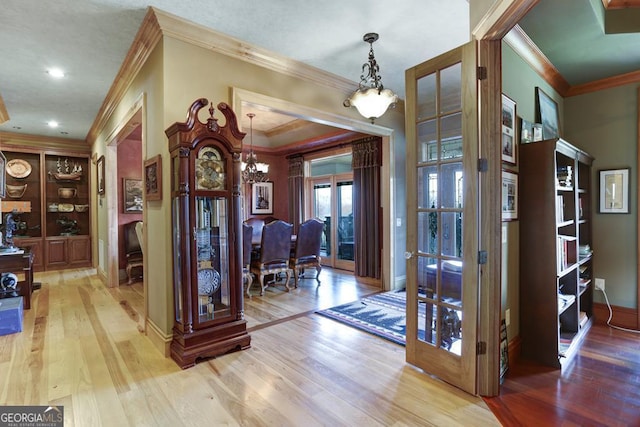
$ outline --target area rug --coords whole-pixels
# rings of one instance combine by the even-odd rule
[[[381,337],[400,345],[406,345],[406,291],[390,291],[369,296],[357,301],[315,312],[318,314]],[[419,328],[424,327],[425,319],[424,304],[420,304],[422,309],[419,315]],[[425,329],[419,329],[419,338],[424,339]]]

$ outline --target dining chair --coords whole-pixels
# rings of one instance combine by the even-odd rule
[[[253,281],[253,276],[250,270],[251,266],[252,241],[253,231],[253,227],[249,225],[243,223],[243,231],[242,235],[243,253],[242,263],[243,267],[243,282],[246,282],[246,293],[248,297],[252,297],[250,296],[249,289]]]
[[[320,283],[321,261],[320,250],[324,226],[324,222],[317,218],[312,218],[302,223],[299,228],[293,253],[289,260],[289,267],[294,271],[294,284],[297,289],[298,281],[301,276],[300,272],[307,268],[316,268],[316,280],[319,287]]]
[[[285,285],[287,292],[290,291],[289,282],[291,274],[289,267],[289,261],[291,246],[292,225],[282,220],[278,220],[265,225],[262,230],[262,233],[259,258],[256,260],[252,260],[250,272],[259,278],[261,289],[260,295],[264,295],[265,286],[265,277],[269,275],[276,275],[279,273],[286,273],[286,278]]]
[[[132,221],[132,222],[125,224],[123,228],[125,253],[126,259],[126,272],[128,280],[128,284],[133,284],[133,279],[132,272],[135,267],[141,271],[137,278],[141,278],[143,273],[143,254],[141,244],[137,237],[136,228],[137,224],[142,221]]]

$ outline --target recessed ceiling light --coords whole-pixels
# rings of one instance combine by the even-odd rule
[[[56,121],[52,121],[54,120],[47,122],[47,124],[49,127],[54,128],[58,127],[59,123]]]
[[[55,78],[63,78],[65,75],[64,71],[58,68],[51,68],[47,70],[47,73],[51,76]]]

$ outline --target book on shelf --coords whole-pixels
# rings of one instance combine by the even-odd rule
[[[568,307],[575,302],[576,298],[575,295],[567,295],[559,293],[558,296],[558,307],[559,311],[563,311],[566,307]]]
[[[557,223],[561,223],[564,222],[564,201],[563,196],[559,195],[556,198],[556,213],[557,217],[556,219]]]

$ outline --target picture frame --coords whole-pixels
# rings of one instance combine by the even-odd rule
[[[143,209],[142,184],[142,179],[123,178],[123,213],[142,213]]]
[[[519,117],[518,121],[519,125],[520,144],[525,144],[530,143],[534,141],[533,137],[533,133],[534,125],[533,123],[529,121]]]
[[[542,125],[542,137],[544,140],[556,138],[560,137],[559,122],[559,115],[558,106],[556,102],[539,87],[535,87],[536,109],[536,121]]]
[[[145,196],[147,201],[156,201],[162,199],[162,155],[158,155],[144,161],[144,182]]]
[[[98,158],[96,163],[97,171],[97,191],[98,195],[105,195],[105,159],[104,154]]]
[[[617,169],[599,170],[599,177],[600,190],[599,195],[599,212],[605,214],[613,214],[618,213],[629,214],[629,196],[630,192],[629,183],[629,178],[630,168],[621,168]]]
[[[266,182],[253,183],[251,189],[251,215],[273,214],[273,203],[274,199],[273,182],[268,181]]]
[[[7,161],[5,156],[0,150],[0,198],[3,198],[2,199],[6,198],[6,167]]]
[[[502,136],[501,140],[502,161],[515,165],[516,163],[516,126],[517,122],[516,117],[516,103],[506,95],[502,93],[502,111],[501,118]]]
[[[507,372],[509,368],[508,343],[508,339],[507,328],[505,319],[501,319],[500,332],[500,374],[501,384],[504,380]]]
[[[518,219],[518,173],[505,170],[502,170],[502,192],[501,213],[502,221],[513,221]]]

